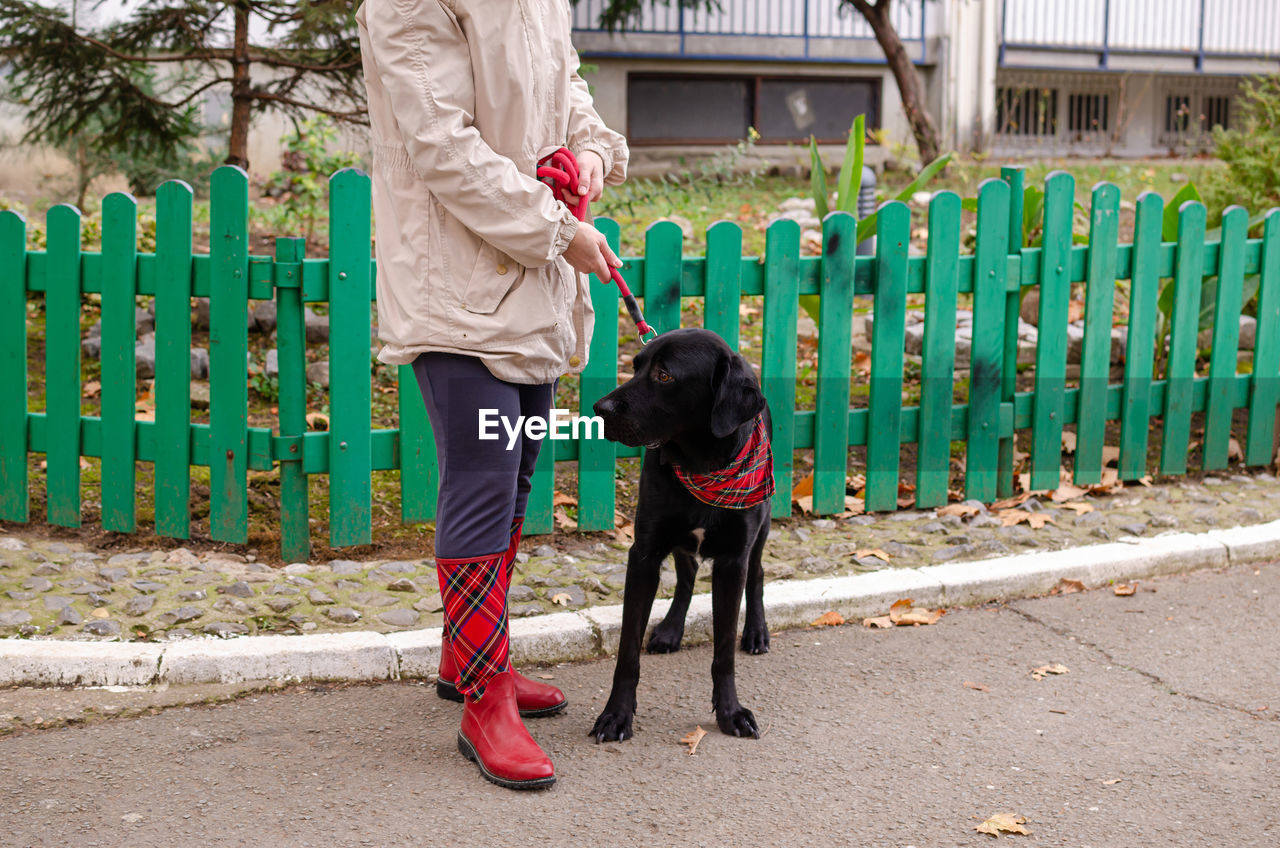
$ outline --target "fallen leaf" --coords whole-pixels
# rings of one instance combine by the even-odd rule
[[[864,618],[862,623],[864,627],[873,628],[888,629],[894,627],[895,625],[888,615],[883,616]]]
[[[1062,448],[1065,453],[1073,454],[1076,450],[1077,438],[1075,433],[1070,431],[1064,430],[1061,437]]]
[[[1137,589],[1138,583],[1136,582],[1130,584],[1115,584],[1113,591],[1116,596],[1130,596],[1134,595]]]
[[[567,606],[571,599],[571,595],[565,592],[561,592],[553,595],[549,600],[554,604]]]
[[[577,498],[559,491],[555,491],[553,497],[553,506],[574,505],[575,507],[578,503]]]
[[[983,692],[989,692],[989,688],[987,685],[970,681],[963,681],[963,687]]]
[[[633,543],[635,529],[633,524],[628,523],[614,530],[614,538],[621,543],[628,544]]]
[[[1244,461],[1244,455],[1240,443],[1233,437],[1229,439],[1228,458],[1229,460],[1235,460]]]
[[[1083,592],[1087,589],[1082,581],[1072,579],[1062,578],[1057,587],[1053,590],[1052,594],[1069,594]]]
[[[100,381],[87,381],[83,386],[82,391],[83,397],[88,398],[95,397],[100,394],[101,386]]]
[[[699,743],[706,733],[700,726],[696,726],[695,730],[691,731],[680,739],[681,743],[689,746],[688,754],[691,756],[695,753]]]
[[[1023,817],[1014,814],[1003,813],[993,815],[980,824],[974,827],[976,831],[994,836],[998,838],[1001,832],[1013,834],[1030,835],[1030,831],[1023,826],[1027,820]]]
[[[952,503],[938,509],[936,514],[940,517],[956,515],[962,518],[970,517],[981,512],[980,507],[970,503]]]
[[[888,563],[891,559],[890,555],[881,549],[878,548],[874,549],[859,549],[854,552],[853,556],[856,560],[868,556],[874,556],[879,558]]]
[[[1032,492],[1024,491],[1022,494],[1003,500],[994,503],[990,505],[990,509],[997,512],[1016,507],[1022,504],[1032,496]],[[1030,476],[1028,475],[1019,475],[1022,476]]]
[[[899,599],[892,605],[889,612],[889,619],[896,625],[904,626],[929,625],[936,623],[946,612],[942,609],[932,610],[921,607],[914,607],[913,599]]]
[[[537,677],[544,680],[553,680],[556,678],[552,675],[542,674],[538,674]]]
[[[1064,674],[1069,672],[1068,668],[1061,664],[1056,663],[1038,667],[1032,670],[1031,674],[1035,680],[1041,680],[1046,676],[1051,674],[1056,675]]]
[[[810,627],[842,626],[846,623],[845,619],[837,612],[833,611],[828,611],[810,623]]]
[[[562,509],[556,509],[554,515],[557,527],[568,530],[574,530],[577,526],[577,522],[569,517],[567,513]]]
[[[797,501],[806,496],[810,496],[810,502],[813,490],[814,474],[811,472],[796,483],[792,490],[792,500]]]
[[[324,431],[329,429],[329,419],[327,415],[319,412],[311,412],[306,414],[305,419],[308,426],[315,430],[320,430]]]
[[[1115,778],[1111,779],[1102,781],[1102,784],[1108,786],[1114,785],[1122,782],[1122,778]]]
[[[1075,514],[1079,515],[1094,511],[1095,507],[1091,503],[1082,502],[1067,502],[1058,504],[1063,508],[1072,510]]]
[[[851,517],[863,514],[865,510],[865,501],[850,495],[845,495],[845,510],[840,517]]]
[[[1101,450],[1103,466],[1117,465],[1119,460],[1120,450],[1117,446],[1104,445]]]
[[[1053,490],[1050,496],[1055,503],[1072,500],[1083,496],[1088,493],[1087,489],[1078,487],[1068,483],[1062,483],[1057,489]]]
[[[795,499],[796,504],[799,506],[804,514],[812,514],[812,495],[806,495]]]
[[[864,351],[855,351],[853,355],[852,364],[852,370],[864,376],[869,375],[871,368],[871,359],[870,354]]]

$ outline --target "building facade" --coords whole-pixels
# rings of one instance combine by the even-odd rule
[[[1212,126],[1231,127],[1240,80],[1251,74],[1280,72],[1280,0],[899,0],[892,7],[894,25],[926,87],[928,108],[937,122],[946,147],[1006,155],[1104,155],[1141,156],[1191,152],[1209,146]],[[889,147],[912,140],[895,81],[867,22],[840,0],[720,0],[719,10],[681,9],[675,4],[651,6],[622,33],[607,33],[597,25],[604,0],[580,0],[574,8],[575,37],[604,119],[627,133],[641,170],[679,154],[737,141],[756,129],[762,154],[779,162],[795,161],[811,135],[830,145],[841,145],[854,115],[862,111]]]

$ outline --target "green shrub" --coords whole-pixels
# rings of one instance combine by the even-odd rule
[[[1220,217],[1222,209],[1233,204],[1245,206],[1252,215],[1280,205],[1280,74],[1253,78],[1246,83],[1236,103],[1235,129],[1214,128],[1217,157],[1226,165],[1225,169],[1214,176],[1205,187],[1209,207],[1215,219]]]

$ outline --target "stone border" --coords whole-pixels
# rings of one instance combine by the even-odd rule
[[[1094,588],[1118,581],[1280,559],[1280,520],[1265,524],[1195,534],[1175,533],[1149,538],[1128,537],[1116,543],[916,568],[890,569],[840,578],[779,581],[765,585],[765,613],[771,628],[803,627],[826,611],[835,610],[849,620],[885,613],[892,602],[907,596],[922,605],[962,606],[1046,593],[1066,577]],[[383,634],[365,631],[333,634],[193,639],[168,644],[17,639],[0,639],[0,685],[126,685],[230,683],[254,680],[368,681],[432,677],[438,664],[440,632],[438,628]],[[616,605],[511,620],[511,655],[516,664],[574,661],[608,656],[615,648],[620,630],[622,606]],[[686,621],[685,642],[693,645],[711,640],[711,596],[695,595]],[[650,623],[658,621],[669,607],[670,600],[655,601]]]

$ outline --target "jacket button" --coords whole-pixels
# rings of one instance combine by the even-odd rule
[[[581,359],[576,355],[572,355],[568,360],[570,367],[577,368],[581,363]]]
[[[508,267],[504,264],[499,264],[496,268],[497,273],[500,275],[505,275],[508,271]]]

